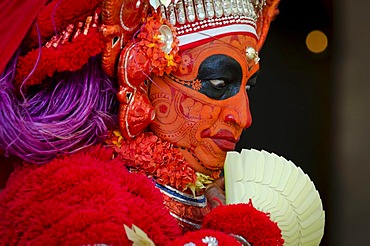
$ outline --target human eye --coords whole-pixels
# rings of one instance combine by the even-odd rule
[[[226,83],[225,80],[221,79],[212,79],[208,81],[212,84],[213,87],[221,89],[226,87]]]
[[[199,68],[198,73],[197,79],[202,80],[202,86],[199,92],[206,95],[210,98],[218,100],[223,100],[233,96],[239,91],[242,79],[242,69],[239,63],[233,58],[229,56],[221,54],[217,54],[208,57],[202,62]]]

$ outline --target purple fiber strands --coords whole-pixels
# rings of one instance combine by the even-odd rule
[[[44,164],[58,155],[76,152],[81,149],[102,141],[109,128],[115,124],[115,117],[113,113],[117,108],[114,89],[111,82],[99,68],[98,58],[92,58],[88,64],[78,72],[63,74],[63,78],[49,87],[28,95],[26,99],[21,101],[14,96],[11,89],[15,68],[16,58],[11,62],[0,78],[0,152],[4,150],[5,156],[17,156],[28,162],[38,164]]]

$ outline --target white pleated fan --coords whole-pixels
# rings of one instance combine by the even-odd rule
[[[319,194],[310,178],[298,167],[292,162],[284,158],[273,153],[269,153],[264,150],[260,151],[253,149],[250,150],[244,149],[240,153],[233,151],[228,152],[226,157],[224,170],[225,178],[226,204],[248,203],[251,198],[254,207],[261,211],[270,213],[270,218],[277,223],[282,232],[282,236],[285,241],[284,245],[289,245],[293,246],[302,245],[310,245],[314,246],[319,245],[324,232],[325,216]]]

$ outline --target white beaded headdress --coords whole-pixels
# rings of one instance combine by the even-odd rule
[[[187,49],[205,42],[212,38],[218,38],[226,35],[235,34],[247,34],[259,38],[259,33],[257,33],[257,22],[262,12],[263,8],[266,4],[266,0],[180,0],[176,1],[170,0],[166,2],[154,0],[149,2],[156,10],[176,28],[180,49]]]

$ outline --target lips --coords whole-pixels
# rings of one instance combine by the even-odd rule
[[[236,144],[239,140],[239,138],[234,135],[231,131],[224,129],[221,130],[214,135],[212,137],[210,129],[205,129],[207,130],[202,131],[201,136],[203,138],[209,138],[223,151],[230,151],[235,149]]]

